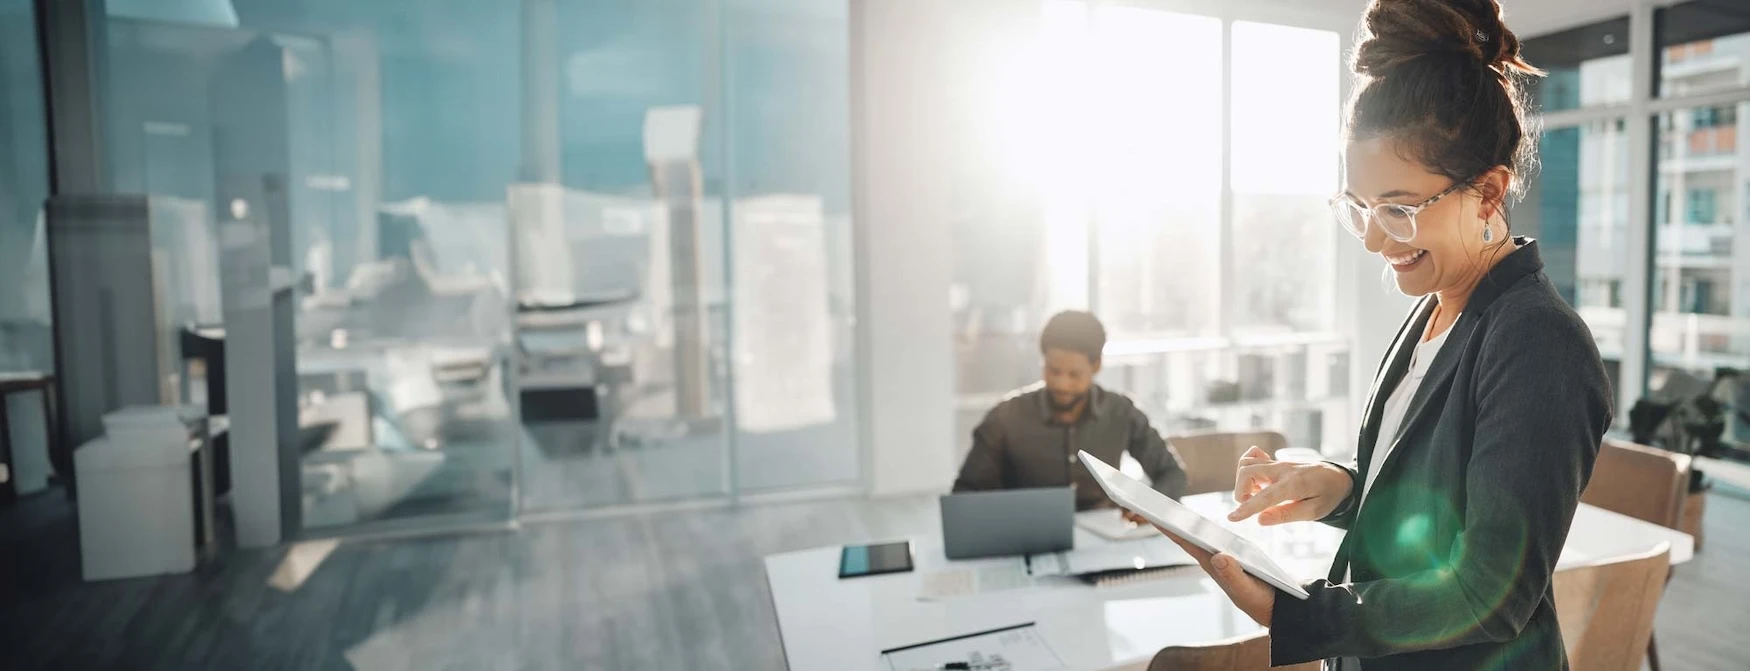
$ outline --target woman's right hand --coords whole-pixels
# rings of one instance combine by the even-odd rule
[[[1326,517],[1348,496],[1353,485],[1352,478],[1340,468],[1324,462],[1308,463],[1277,461],[1254,445],[1240,458],[1235,484],[1234,497],[1240,504],[1228,517],[1230,521],[1240,521],[1257,514],[1259,524],[1267,526],[1297,521],[1312,521]]]

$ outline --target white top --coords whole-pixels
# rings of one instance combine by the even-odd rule
[[[1368,472],[1359,503],[1363,503],[1374,482],[1396,439],[1414,395],[1436,356],[1452,331],[1450,323],[1445,330],[1433,338],[1419,343],[1415,346],[1408,369],[1384,404],[1381,419],[1381,424],[1371,456]],[[1432,328],[1432,318],[1428,326]]]

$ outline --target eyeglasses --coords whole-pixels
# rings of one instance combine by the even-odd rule
[[[1416,218],[1418,214],[1440,200],[1464,187],[1469,182],[1458,182],[1445,190],[1417,204],[1411,205],[1392,203],[1383,203],[1367,208],[1346,195],[1338,195],[1329,202],[1339,224],[1346,230],[1358,238],[1365,238],[1369,217],[1388,236],[1400,242],[1406,242],[1414,238],[1418,230]]]

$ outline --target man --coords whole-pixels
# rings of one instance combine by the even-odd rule
[[[1177,454],[1152,427],[1147,417],[1126,397],[1092,383],[1100,368],[1106,333],[1100,322],[1089,312],[1069,311],[1052,316],[1042,331],[1043,381],[1016,391],[990,411],[973,433],[973,444],[953,488],[955,492],[1067,485],[1073,487],[1078,511],[1111,504],[1076,455],[1083,449],[1115,467],[1126,449],[1142,465],[1155,489],[1177,499],[1185,489],[1187,478]]]

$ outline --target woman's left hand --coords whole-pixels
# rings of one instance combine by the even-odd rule
[[[1225,553],[1212,553],[1182,539],[1171,532],[1157,525],[1157,529],[1192,556],[1204,570],[1230,598],[1238,608],[1259,624],[1267,628],[1271,626],[1276,589],[1267,583],[1247,573],[1235,558]]]

